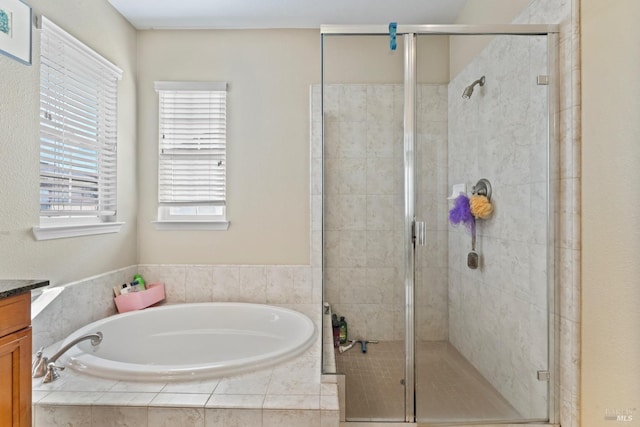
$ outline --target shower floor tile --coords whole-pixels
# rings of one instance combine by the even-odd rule
[[[352,349],[344,353],[339,353],[336,348],[336,356],[337,372],[345,374],[346,402],[346,419],[352,421],[365,421],[404,420],[404,388],[401,382],[404,375],[404,344],[400,341],[382,341],[377,344],[367,344],[367,353],[362,353],[360,343],[356,344]]]
[[[421,342],[416,345],[416,370],[417,374],[416,387],[417,398],[416,403],[418,420],[422,423],[514,421],[521,420],[521,416],[495,388],[448,342]]]
[[[521,419],[520,415],[460,353],[447,342],[421,342],[416,345],[416,401],[418,420],[422,423],[432,423],[513,420]],[[398,421],[404,419],[404,389],[400,382],[403,377],[404,367],[404,344],[400,341],[389,341],[367,345],[368,353],[362,353],[359,345],[342,354],[336,351],[337,372],[346,374],[346,419],[353,421]]]

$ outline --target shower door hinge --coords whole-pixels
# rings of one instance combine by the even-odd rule
[[[414,246],[423,246],[426,244],[426,240],[425,221],[414,221],[412,229],[413,234],[412,238]]]
[[[549,83],[549,76],[547,75],[538,75],[537,78],[537,84],[540,85],[548,85]]]
[[[537,379],[540,381],[549,381],[550,379],[550,372],[545,370],[541,370],[543,371],[537,371]]]

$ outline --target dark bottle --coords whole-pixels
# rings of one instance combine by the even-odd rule
[[[338,347],[340,342],[339,333],[339,323],[337,315],[335,313],[333,314],[332,315],[332,321],[333,341],[334,347],[336,348]]]
[[[339,329],[339,340],[340,344],[344,344],[347,342],[348,336],[348,328],[347,323],[344,316],[340,316]]]

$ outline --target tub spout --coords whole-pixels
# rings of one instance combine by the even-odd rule
[[[57,369],[61,370],[65,368],[55,366],[56,360],[72,347],[82,341],[90,339],[92,346],[96,346],[101,343],[104,335],[100,332],[96,332],[96,333],[83,336],[76,339],[64,346],[50,358],[43,356],[42,349],[36,353],[36,359],[33,364],[32,375],[33,378],[37,378],[45,376],[44,383],[47,383],[55,380],[60,377]]]

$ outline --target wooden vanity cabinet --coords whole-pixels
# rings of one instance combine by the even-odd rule
[[[31,305],[30,291],[0,300],[0,427],[31,427],[31,366],[32,344],[30,311]]]

